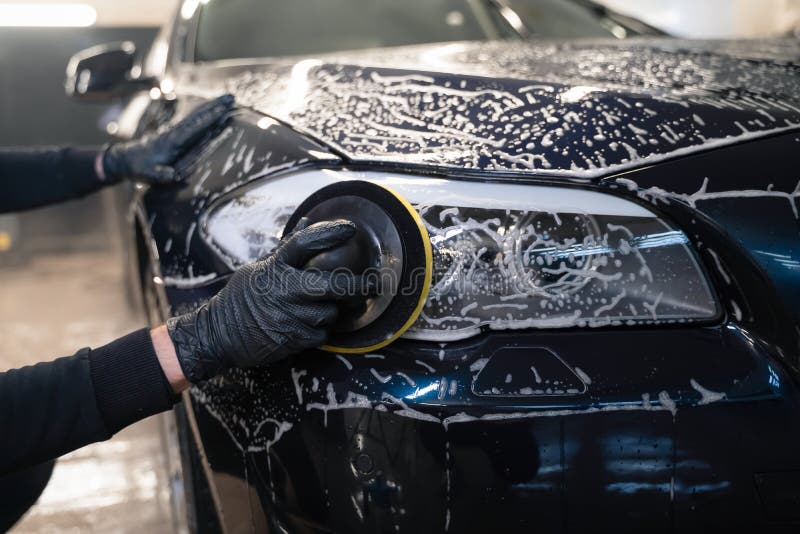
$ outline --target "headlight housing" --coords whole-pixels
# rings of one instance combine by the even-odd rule
[[[292,211],[308,196],[323,186],[340,180],[365,179],[393,188],[415,205],[428,227],[434,252],[433,286],[420,318],[404,337],[433,341],[449,341],[467,338],[487,329],[553,328],[693,322],[713,320],[720,312],[716,298],[685,234],[640,205],[608,194],[582,189],[518,184],[469,182],[374,172],[362,173],[315,169],[265,181],[212,208],[203,223],[204,237],[233,267],[257,260],[274,248]]]

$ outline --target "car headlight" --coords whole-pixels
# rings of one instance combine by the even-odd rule
[[[434,252],[433,286],[421,316],[404,337],[435,341],[449,341],[470,337],[485,329],[554,328],[709,321],[719,315],[718,303],[684,233],[637,203],[595,191],[559,187],[498,183],[482,183],[371,172],[363,173],[329,170],[311,170],[262,182],[212,208],[202,224],[205,239],[234,267],[257,260],[276,246],[290,213],[307,197],[324,186],[339,180],[363,179],[389,186],[407,198],[417,208],[428,227]]]

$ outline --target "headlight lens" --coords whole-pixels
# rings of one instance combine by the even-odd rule
[[[485,329],[554,328],[706,321],[719,315],[718,303],[684,233],[635,203],[603,193],[579,189],[512,184],[491,184],[377,173],[356,173],[316,169],[267,181],[212,209],[203,224],[205,238],[234,266],[256,260],[274,248],[291,213],[309,194],[334,181],[362,178],[392,187],[415,205],[428,226],[434,253],[433,285],[423,313],[405,337],[435,341],[449,341],[470,337]]]

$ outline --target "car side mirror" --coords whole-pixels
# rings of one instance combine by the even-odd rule
[[[126,41],[92,47],[75,54],[68,63],[66,74],[65,89],[68,96],[85,101],[106,101],[131,95],[142,90],[147,90],[155,86],[155,80],[151,78],[141,78],[141,69],[136,62],[136,46],[131,42]]]

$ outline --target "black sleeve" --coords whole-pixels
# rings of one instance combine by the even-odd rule
[[[126,426],[151,415],[170,409],[177,399],[161,369],[148,330],[142,329],[96,350],[85,349],[70,357],[0,373],[0,475],[56,457],[91,443],[105,440]]]
[[[95,161],[99,148],[0,148],[0,213],[25,210],[85,196],[108,184],[99,179],[95,170]]]

